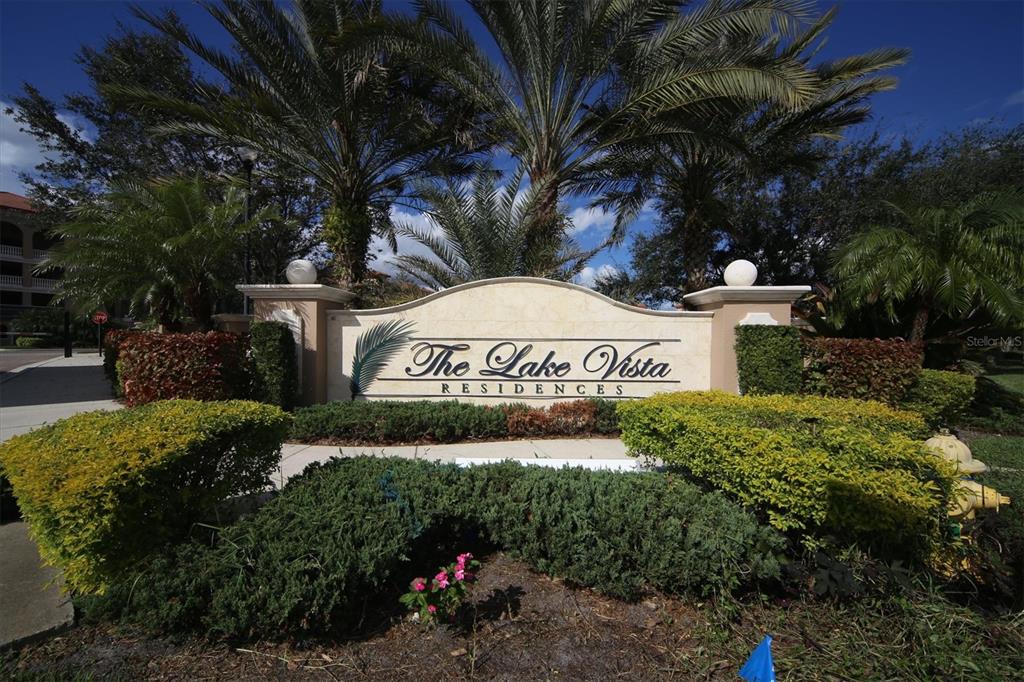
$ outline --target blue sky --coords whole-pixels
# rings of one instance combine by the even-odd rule
[[[832,58],[886,46],[908,47],[914,52],[908,64],[894,72],[901,79],[899,89],[875,97],[873,120],[849,132],[848,137],[862,136],[876,129],[921,140],[985,119],[1008,125],[1024,122],[1024,1],[934,1],[862,0],[843,3],[821,57]],[[116,30],[117,21],[135,25],[125,2],[105,1],[1,0],[0,5],[0,101],[8,103],[27,80],[52,99],[86,88],[85,78],[73,60],[81,44],[99,45],[104,36]],[[0,190],[19,192],[16,171],[27,169],[39,158],[38,151],[5,115],[0,128]],[[179,0],[172,2],[142,2],[148,9],[170,5],[205,40],[224,41],[218,26],[193,2]],[[585,246],[598,242],[610,222],[596,212],[586,212],[574,203],[579,226],[588,225],[578,236]],[[601,254],[593,262],[594,267],[628,264],[626,246]],[[640,231],[649,227],[650,215],[633,228]],[[389,0],[393,7],[401,6],[400,0]]]

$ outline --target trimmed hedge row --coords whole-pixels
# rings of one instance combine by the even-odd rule
[[[13,438],[0,445],[0,471],[10,479],[24,517],[45,561],[61,568],[68,586],[78,592],[99,592],[150,553],[182,539],[196,521],[212,521],[216,505],[230,496],[262,491],[279,462],[280,448],[288,429],[288,417],[276,407],[249,402],[166,401],[126,410],[83,413]]]
[[[875,400],[895,406],[918,380],[923,360],[923,348],[921,344],[895,339],[884,340],[874,339],[812,338],[805,343],[806,365],[804,375],[804,392],[833,397]]]
[[[300,441],[331,440],[377,444],[405,443],[426,441],[444,443],[470,440],[559,435],[610,434],[619,431],[614,402],[597,398],[556,403],[547,408],[535,408],[521,403],[490,406],[452,401],[339,401],[296,409],[291,438]]]
[[[917,383],[911,387],[907,394],[899,403],[900,409],[913,411],[922,415],[928,425],[933,428],[950,427],[958,423],[965,414],[974,397],[976,380],[973,376],[949,371],[922,369]]]
[[[736,327],[735,349],[740,392],[747,395],[782,394],[798,394],[801,389],[803,364],[800,330],[790,326],[741,325]]]
[[[881,555],[919,557],[938,534],[952,482],[952,472],[917,440],[924,434],[924,422],[918,415],[889,409],[878,403],[811,397],[741,397],[718,392],[665,394],[618,405],[623,440],[634,453],[662,459],[668,465],[679,466],[690,475],[732,495],[746,505],[765,513],[772,526],[804,536],[834,536],[844,543],[856,543]]]
[[[361,457],[312,466],[255,514],[224,530],[211,545],[189,544],[153,562],[139,575],[124,578],[98,606],[109,615],[121,615],[163,631],[191,630],[217,635],[271,638],[352,629],[362,620],[366,602],[391,586],[403,586],[412,576],[405,564],[434,537],[457,537],[460,529],[478,528],[483,535],[541,570],[618,597],[634,598],[644,589],[707,594],[778,576],[782,537],[717,493],[705,493],[691,484],[664,475],[546,469],[509,463],[464,469],[418,461]]]
[[[253,322],[250,335],[240,335],[224,332],[204,332],[173,334],[128,330],[111,330],[104,337],[104,370],[117,396],[124,398],[128,405],[137,405],[164,399],[224,400],[252,398],[290,410],[294,407],[298,382],[294,340],[287,326],[278,322]]]
[[[291,331],[285,323],[270,321],[254,321],[250,328],[250,342],[254,383],[253,397],[263,402],[276,405],[288,411],[294,409],[298,387],[297,364],[295,354],[295,342]]]
[[[125,335],[118,340],[116,367],[126,404],[133,406],[155,401],[180,398],[202,400],[222,400],[248,397],[250,393],[250,372],[245,338],[239,335],[225,332],[177,334],[139,333]]]

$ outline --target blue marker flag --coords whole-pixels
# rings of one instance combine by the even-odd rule
[[[754,650],[747,661],[739,672],[740,677],[747,682],[775,682],[776,679],[771,651],[771,645],[772,639],[770,635],[766,635],[760,643]]]

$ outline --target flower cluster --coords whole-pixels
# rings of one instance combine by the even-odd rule
[[[455,562],[439,569],[438,573],[430,580],[424,577],[417,577],[410,583],[410,591],[400,598],[401,602],[407,606],[423,624],[432,624],[437,617],[444,616],[451,620],[466,596],[468,583],[475,581],[475,575],[472,569],[476,569],[480,565],[469,552],[458,555]]]

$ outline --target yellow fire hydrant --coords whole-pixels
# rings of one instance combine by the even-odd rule
[[[994,509],[998,511],[999,506],[1011,504],[1010,498],[989,487],[965,478],[957,482],[955,493],[949,509],[949,515],[966,519],[973,519],[977,509]],[[945,430],[924,442],[936,455],[954,464],[959,474],[971,475],[988,471],[989,467],[984,462],[974,459],[968,446]]]

